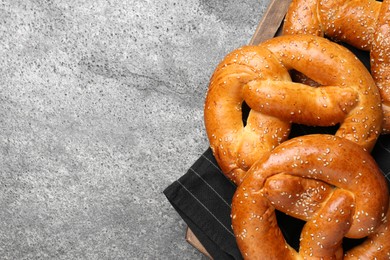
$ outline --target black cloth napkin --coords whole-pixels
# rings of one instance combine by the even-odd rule
[[[237,246],[231,226],[230,214],[232,198],[236,188],[222,173],[210,149],[207,149],[202,155],[182,177],[167,187],[164,191],[165,195],[174,208],[186,223],[211,256],[215,259],[243,259]],[[304,222],[294,219],[282,213],[277,212],[278,223],[284,235],[287,242],[297,250],[299,246],[299,237]],[[372,154],[388,181],[390,182],[390,135],[382,135],[378,140],[376,145],[373,149]],[[315,133],[326,133],[330,134],[334,133],[336,128],[331,128],[310,127],[299,125],[293,125],[290,137],[310,134]],[[369,69],[369,58],[367,53],[350,48],[360,59]],[[359,240],[350,240],[346,239],[343,243],[346,250],[350,247],[362,242]]]

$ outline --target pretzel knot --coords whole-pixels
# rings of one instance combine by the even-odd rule
[[[295,123],[316,126],[326,126],[339,125],[336,135],[355,142],[368,150],[372,149],[380,133],[382,114],[379,93],[371,76],[362,63],[347,49],[321,37],[301,35],[276,37],[257,46],[246,46],[238,49],[227,55],[216,69],[210,81],[204,111],[206,131],[215,157],[224,174],[237,185],[241,183],[248,169],[265,153],[273,149],[289,137],[291,123]],[[322,85],[316,88],[303,84],[292,82],[289,74],[290,70],[298,70]],[[242,106],[244,102],[251,108],[245,125],[242,119]]]
[[[389,197],[387,183],[385,179],[373,158],[357,144],[342,138],[331,135],[308,135],[287,140],[256,162],[248,172],[247,176],[237,189],[233,198],[232,207],[232,222],[233,228],[239,248],[244,258],[253,259],[382,259],[390,257],[390,244],[387,237],[390,231],[390,226],[385,217],[388,210]],[[299,253],[287,244],[278,226],[275,214],[276,209],[306,221],[301,234]],[[350,251],[343,253],[342,244],[343,237],[356,238],[363,238],[368,236],[367,240]]]
[[[321,36],[325,36],[335,41],[347,43],[361,50],[370,51],[371,73],[380,91],[384,115],[383,128],[383,133],[390,133],[390,41],[388,36],[390,32],[390,0],[385,0],[381,2],[373,0],[329,0],[325,1],[315,0],[293,0],[286,15],[283,28],[283,34],[303,34]]]

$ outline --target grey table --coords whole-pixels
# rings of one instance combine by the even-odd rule
[[[133,1],[93,0],[81,1],[1,0],[0,5],[0,170],[0,259],[203,259],[202,255],[184,240],[186,226],[162,194],[163,189],[183,174],[208,146],[203,123],[203,103],[209,79],[216,65],[229,51],[248,43],[269,1],[215,1],[193,0]]]

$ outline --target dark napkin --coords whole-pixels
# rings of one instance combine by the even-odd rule
[[[243,259],[236,244],[235,238],[232,230],[230,216],[232,198],[236,187],[222,173],[210,149],[207,149],[202,155],[182,177],[167,187],[164,191],[165,195],[174,208],[186,223],[211,256],[215,259]],[[278,224],[284,235],[287,242],[293,247],[298,250],[299,242],[299,235],[304,223],[277,211]],[[385,177],[390,181],[390,135],[382,135],[373,150],[372,154],[382,171]],[[301,125],[293,125],[290,137],[310,134],[315,133],[324,133],[333,134],[337,128],[335,127],[322,128],[318,127],[309,127]],[[359,51],[344,45],[353,51],[365,65],[369,69],[369,58],[368,53]],[[343,243],[346,250],[350,247],[362,242],[359,240],[346,239]]]

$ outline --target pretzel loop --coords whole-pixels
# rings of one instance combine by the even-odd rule
[[[337,42],[344,42],[361,50],[370,51],[370,57],[371,73],[380,92],[382,100],[382,107],[384,115],[382,130],[383,133],[390,133],[390,42],[388,36],[390,32],[390,0],[385,0],[381,2],[373,0],[329,0],[325,1],[313,0],[293,0],[286,15],[283,28],[283,35],[301,34],[319,36],[325,36]]]
[[[237,189],[233,199],[232,208],[232,224],[239,248],[245,259],[261,259],[265,256],[271,259],[299,259],[303,258],[328,259],[343,259],[342,242],[343,237],[358,238],[369,236],[368,241],[346,253],[344,259],[354,256],[382,259],[389,252],[390,245],[384,238],[389,232],[389,225],[385,217],[388,211],[389,197],[387,183],[372,157],[358,145],[343,138],[330,135],[309,135],[289,140],[283,143],[270,152],[252,166],[243,182]],[[277,208],[288,214],[292,213],[288,209],[294,208],[297,216],[301,216],[306,222],[301,234],[300,249],[298,253],[286,243],[277,224],[275,213],[275,201],[285,196],[282,202],[278,202]],[[302,180],[301,190],[281,181],[288,176],[296,181]],[[289,198],[294,197],[302,197],[302,193],[311,198],[304,201],[311,203],[292,206],[288,204],[303,201]]]
[[[336,135],[354,141],[368,150],[372,149],[379,134],[382,121],[382,113],[379,94],[370,74],[351,52],[344,48],[323,38],[302,35],[276,37],[257,46],[246,46],[238,49],[227,55],[216,69],[211,79],[204,109],[206,131],[215,157],[224,174],[237,185],[241,183],[248,169],[265,153],[273,149],[289,137],[291,123],[297,123],[316,126],[340,125]],[[322,85],[314,89],[304,84],[291,82],[290,70],[298,70]],[[242,105],[245,101],[251,109],[245,126],[242,119]]]

